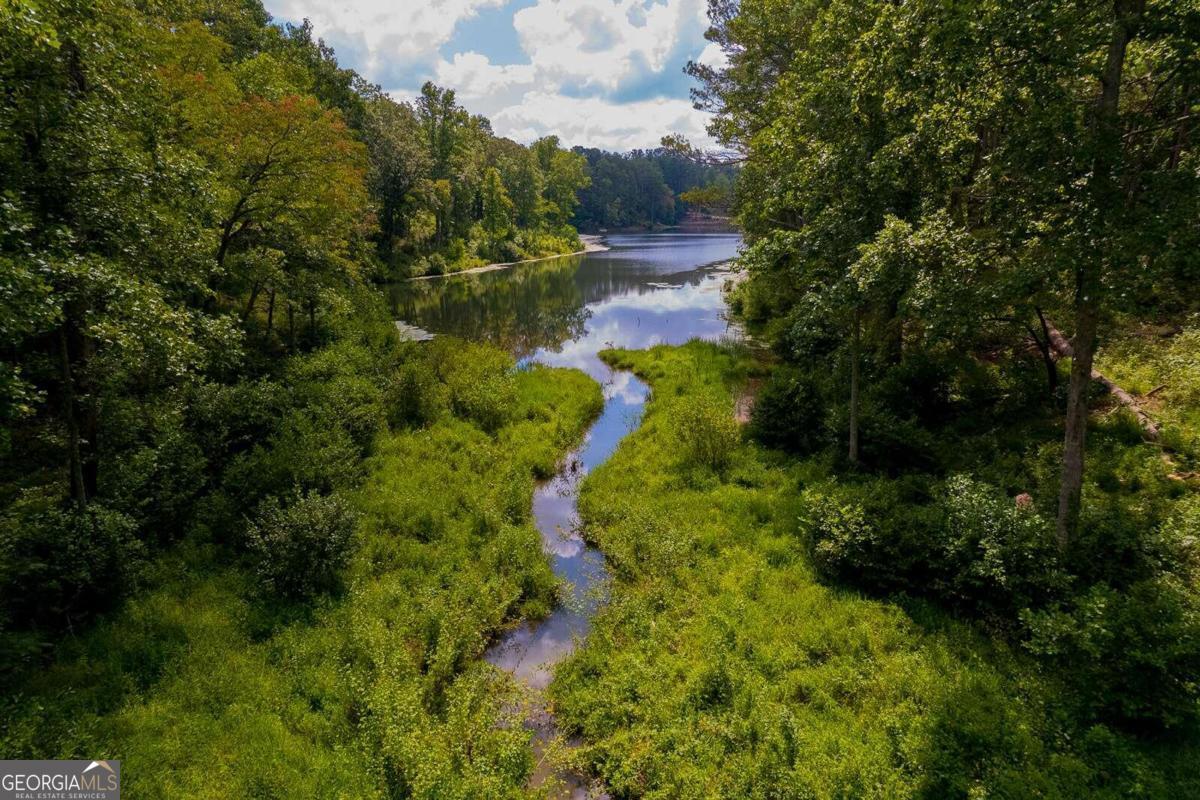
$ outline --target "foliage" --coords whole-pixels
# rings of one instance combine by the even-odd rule
[[[432,345],[434,367],[443,383],[450,408],[458,415],[473,421],[485,430],[493,433],[510,419],[515,407],[516,382],[513,372],[514,366],[510,357],[487,345],[443,340]]]
[[[1040,606],[1063,589],[1063,579],[1049,524],[1038,515],[1031,502],[1016,502],[987,485],[960,475],[948,480],[939,502],[945,563],[941,568],[946,576],[948,597],[969,607],[991,609],[1011,615],[1015,610]]]
[[[355,523],[355,516],[347,503],[337,494],[322,496],[311,492],[306,494],[297,491],[283,502],[273,498],[263,502],[247,532],[247,546],[256,564],[255,571],[266,589],[283,597],[303,599],[337,587],[343,569],[348,559]]]
[[[579,194],[579,204],[572,223],[583,229],[669,226],[680,223],[692,208],[706,209],[721,205],[731,193],[736,172],[733,168],[703,165],[664,148],[632,151],[626,154],[611,153],[592,148],[575,148],[575,152],[586,158],[591,181]]]
[[[529,514],[534,473],[543,475],[579,438],[601,404],[600,386],[578,371],[532,368],[514,375],[509,420],[493,434],[448,411],[418,427],[412,419],[393,432],[380,431],[370,452],[363,481],[336,494],[293,493],[265,501],[247,536],[262,572],[245,568],[202,529],[152,562],[146,589],[43,661],[7,673],[0,725],[0,752],[30,757],[118,751],[128,768],[129,791],[142,795],[276,793],[315,798],[346,791],[357,797],[520,797],[532,766],[527,733],[514,712],[520,701],[508,679],[478,659],[489,642],[521,616],[545,614],[558,591]],[[344,342],[289,366],[292,375],[343,375],[384,362],[415,367],[444,386],[459,368],[477,375],[505,357],[481,346],[469,350],[487,363],[481,368],[460,354],[453,364],[429,347],[393,345],[383,353],[357,352]],[[300,600],[276,590],[307,591],[338,577],[347,591]],[[318,387],[300,387],[298,394],[320,402]],[[342,551],[355,518],[354,548]],[[340,571],[328,562],[348,558]]]
[[[1064,547],[1082,531],[1083,468],[1094,347],[1111,328],[1112,314],[1178,313],[1194,306],[1182,277],[1195,275],[1197,179],[1194,129],[1197,30],[1191,5],[1128,0],[1087,6],[1046,0],[1014,13],[1009,4],[979,0],[957,4],[751,0],[737,4],[715,3],[709,38],[724,51],[724,66],[691,65],[699,106],[716,113],[710,132],[744,162],[737,189],[738,215],[751,243],[747,257],[751,286],[740,291],[752,314],[771,319],[770,336],[784,357],[802,362],[806,343],[824,342],[829,356],[847,364],[838,381],[850,407],[837,429],[853,462],[879,433],[860,426],[859,402],[879,373],[913,353],[952,345],[961,351],[986,351],[1002,338],[1026,338],[1044,352],[1049,392],[1058,382],[1044,322],[1058,320],[1074,338],[1055,528]]]
[[[826,441],[825,419],[826,411],[821,392],[812,377],[797,370],[782,368],[774,371],[756,395],[752,409],[749,430],[751,436],[766,446],[778,448],[795,454],[804,455],[819,449]]]
[[[67,627],[97,611],[110,608],[121,592],[140,577],[146,547],[138,540],[135,521],[128,516],[95,504],[84,510],[71,507],[64,508],[35,500],[11,506],[0,520],[0,551],[3,555],[3,567],[0,571],[0,621],[25,627]]]
[[[896,571],[941,557],[968,567],[955,591],[997,604],[1045,589],[1029,561],[1051,535],[1046,522],[978,481],[955,476],[936,489],[918,480],[856,479],[822,456],[799,462],[747,443],[739,444],[726,475],[703,482],[681,481],[674,468],[672,409],[690,394],[732,397],[754,368],[737,354],[695,341],[680,348],[606,352],[605,359],[650,381],[653,392],[642,423],[584,483],[580,506],[588,529],[617,573],[609,604],[597,614],[585,645],[561,667],[551,688],[559,725],[583,742],[577,761],[603,778],[609,792],[641,797],[936,797],[959,796],[1171,797],[1194,792],[1198,785],[1194,740],[1145,741],[1075,713],[1090,687],[1078,684],[1069,670],[1045,669],[1045,661],[924,601],[910,597],[873,598],[820,581],[810,564],[805,540],[796,535],[799,517],[828,532],[822,541],[878,542],[876,565],[847,559],[847,570]],[[1163,666],[1148,686],[1188,674],[1182,645],[1155,641]],[[1129,679],[1131,662],[1114,652],[1110,671],[1105,656],[1093,656],[1091,667],[1108,681]],[[1153,628],[1140,623],[1126,628],[1150,635]]]
[[[719,472],[727,467],[740,440],[740,432],[730,405],[718,399],[701,396],[689,395],[675,404],[672,410],[672,422],[675,438],[685,463]]]

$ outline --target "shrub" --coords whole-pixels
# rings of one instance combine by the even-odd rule
[[[424,259],[424,267],[423,274],[432,275],[441,275],[445,274],[447,267],[447,262],[445,257],[439,253],[433,253]]]
[[[815,564],[827,576],[851,582],[876,591],[925,591],[936,576],[936,560],[931,543],[936,540],[937,508],[923,501],[926,495],[924,485],[916,481],[873,479],[860,484],[819,486],[807,489],[802,495],[801,531],[805,536]]]
[[[933,439],[930,433],[913,420],[900,418],[874,403],[863,403],[860,413],[860,456],[863,462],[877,469],[893,474],[931,469],[935,463],[933,455]],[[841,430],[847,430],[849,425],[845,423]]]
[[[319,419],[304,411],[292,411],[279,423],[279,429],[270,435],[265,446],[259,445],[233,461],[223,476],[223,488],[244,509],[251,508],[264,497],[285,492],[292,486],[324,493],[353,485],[361,476],[363,467],[360,449],[343,428],[329,420]]]
[[[363,453],[368,450],[375,436],[384,427],[386,418],[382,394],[372,377],[376,357],[365,347],[347,342],[339,342],[304,357],[293,359],[288,370],[289,384],[294,387],[294,405],[307,410],[320,424],[339,427],[346,432]]]
[[[394,429],[408,426],[421,427],[434,423],[445,411],[449,401],[447,388],[438,378],[432,367],[422,359],[414,359],[399,366],[390,380],[386,391],[385,402],[388,412],[388,422]]]
[[[939,589],[952,600],[974,609],[984,609],[1011,614],[1020,609],[1043,604],[1064,587],[1065,579],[1058,565],[1053,531],[1031,506],[1021,506],[994,487],[960,475],[948,480],[939,501],[941,516],[941,553],[929,553],[937,561],[941,577]]]
[[[339,494],[323,495],[312,492],[304,494],[298,488],[285,504],[274,498],[264,501],[248,530],[248,547],[256,563],[256,571],[266,586],[277,594],[292,598],[305,598],[338,587],[341,572],[349,557],[351,541],[356,523],[356,515]]]
[[[1104,583],[1097,583],[1068,602],[1042,612],[1027,612],[1022,616],[1028,630],[1027,647],[1039,656],[1050,658],[1069,679],[1085,713],[1128,725],[1176,727],[1195,720],[1200,698],[1200,597],[1195,586],[1171,575],[1162,575],[1119,591]]]
[[[781,368],[776,370],[760,390],[752,409],[749,432],[752,437],[766,446],[801,455],[816,451],[828,440],[825,424],[825,406],[816,382],[809,376],[799,371]]]
[[[740,429],[729,404],[706,396],[689,395],[673,404],[671,417],[674,435],[686,464],[710,469],[720,473],[727,467],[740,440]]]
[[[801,520],[802,528],[807,533],[816,566],[827,575],[838,575],[846,572],[864,561],[869,551],[874,550],[874,529],[868,522],[863,507],[855,502],[847,502],[838,497],[809,489],[803,493],[805,513]]]
[[[85,511],[70,507],[29,508],[17,503],[0,520],[0,617],[21,621],[23,627],[59,628],[70,625],[107,608],[131,586],[143,565],[144,548],[136,533],[136,525],[130,517],[93,502]]]
[[[926,426],[945,420],[950,410],[950,395],[952,370],[946,362],[924,352],[915,352],[906,355],[900,363],[888,370],[872,389],[873,397],[879,405],[890,410],[901,418],[915,418]]]

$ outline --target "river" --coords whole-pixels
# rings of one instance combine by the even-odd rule
[[[638,426],[649,388],[629,372],[611,370],[596,354],[609,347],[641,349],[662,343],[681,344],[693,338],[716,339],[741,333],[728,319],[722,290],[728,274],[725,264],[736,255],[741,237],[730,234],[662,234],[606,236],[607,251],[518,265],[508,269],[394,285],[390,294],[394,317],[431,333],[490,341],[512,352],[521,364],[535,363],[581,369],[603,384],[605,401],[602,413],[588,431],[582,444],[564,460],[557,476],[537,486],[533,502],[534,519],[556,575],[567,583],[563,601],[547,618],[516,627],[490,648],[485,657],[537,692],[549,683],[554,665],[566,657],[587,632],[590,617],[605,596],[608,575],[601,552],[587,544],[579,529],[576,502],[579,484],[587,474],[607,459],[624,435]],[[544,712],[531,718],[537,752],[553,733],[553,720]],[[578,777],[560,774],[566,798],[587,796]],[[534,784],[548,776],[534,774]]]

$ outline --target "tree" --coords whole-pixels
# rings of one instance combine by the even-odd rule
[[[488,236],[489,248],[496,253],[499,243],[509,235],[512,225],[512,217],[514,206],[506,191],[499,172],[495,167],[490,167],[485,173],[482,191],[483,217],[482,221],[483,227]]]
[[[554,229],[568,224],[578,203],[578,192],[589,185],[586,160],[579,154],[561,149],[557,136],[548,136],[536,141],[531,148],[538,161],[544,180],[542,214],[546,224]]]
[[[815,284],[834,294],[863,246],[871,247],[877,268],[915,246],[942,259],[935,273],[967,276],[967,281],[921,279],[881,295],[863,310],[877,357],[891,360],[914,332],[959,330],[961,348],[986,330],[988,320],[1014,320],[1041,328],[1033,313],[1065,312],[1072,318],[1077,348],[1068,395],[1058,527],[1061,546],[1067,546],[1078,523],[1091,364],[1099,331],[1110,308],[1150,295],[1151,287],[1180,273],[1181,249],[1196,242],[1196,173],[1187,169],[1196,112],[1193,12],[1177,4],[1122,0],[1084,7],[1048,0],[1014,10],[1002,3],[819,3],[754,0],[736,5],[714,2],[710,38],[723,46],[730,63],[720,70],[694,65],[697,105],[717,112],[711,132],[746,159],[739,185],[739,216],[752,241],[776,231],[798,231],[796,252],[760,271],[771,284],[779,314],[799,305]],[[950,320],[976,319],[973,333]],[[910,227],[902,237],[891,218]]]
[[[419,123],[410,106],[396,103],[384,96],[378,96],[368,104],[366,116],[366,130],[370,164],[368,187],[378,207],[381,257],[391,265],[396,240],[406,235],[409,220],[419,199],[418,187],[431,174],[432,158],[421,142]]]

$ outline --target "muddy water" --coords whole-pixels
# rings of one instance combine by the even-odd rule
[[[486,660],[510,672],[536,694],[550,682],[554,665],[567,656],[586,633],[592,613],[604,601],[608,576],[602,553],[587,544],[580,531],[576,505],[579,482],[609,457],[623,436],[638,426],[649,388],[630,373],[611,370],[596,354],[607,347],[641,349],[660,343],[679,344],[694,338],[715,339],[740,333],[727,319],[722,287],[728,276],[724,266],[736,253],[741,237],[724,234],[651,234],[607,237],[608,251],[517,266],[511,269],[397,285],[391,295],[395,318],[428,331],[490,341],[510,350],[521,362],[580,368],[604,385],[605,406],[580,447],[565,459],[557,475],[537,488],[533,504],[534,518],[555,573],[567,584],[562,603],[547,618],[515,627],[486,653]],[[551,714],[536,699],[528,723],[535,733],[535,752],[540,756],[555,732]],[[558,773],[562,797],[581,798],[589,796],[580,776]],[[539,785],[554,773],[548,765],[540,764],[532,782]]]

